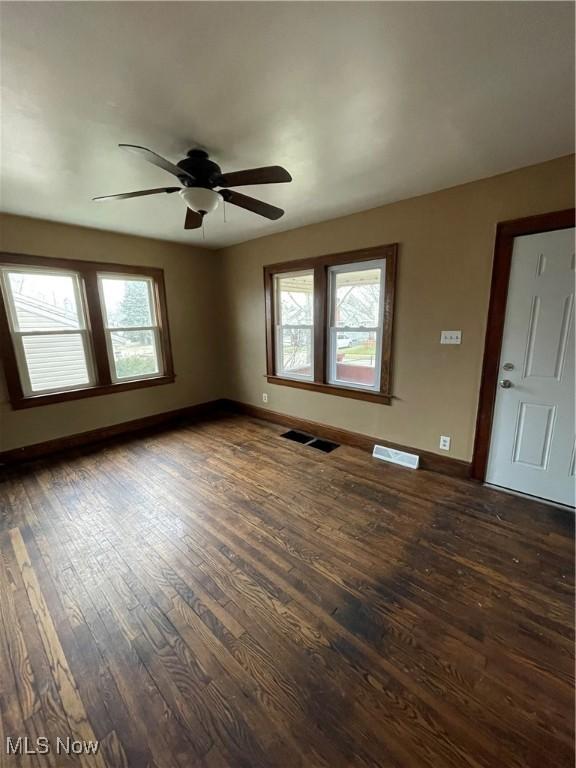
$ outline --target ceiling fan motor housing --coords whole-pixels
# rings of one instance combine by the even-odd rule
[[[177,166],[195,178],[193,180],[188,176],[182,176],[181,180],[184,185],[188,187],[204,187],[210,189],[217,185],[217,181],[221,174],[221,169],[219,165],[210,159],[206,151],[199,149],[192,149],[187,153],[187,157],[177,163]]]

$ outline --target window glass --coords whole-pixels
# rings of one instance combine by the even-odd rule
[[[336,363],[335,380],[339,382],[371,387],[376,387],[377,333],[370,331],[366,332],[348,331],[344,332],[336,331]]]
[[[287,274],[278,274],[275,279],[275,300],[277,324],[276,329],[276,374],[294,378],[313,379],[313,330],[314,296],[313,271]]]
[[[154,375],[159,373],[158,360],[155,336],[152,330],[140,330],[136,331],[114,331],[110,333],[116,375],[118,379],[123,379],[146,375]]]
[[[313,325],[313,273],[301,273],[277,277],[277,290],[279,295],[280,315],[280,325]]]
[[[330,326],[328,330],[328,383],[366,389],[378,390],[380,383],[381,344],[382,340],[381,300],[384,262],[372,262],[361,266],[340,265],[329,269],[329,308]]]
[[[76,273],[58,272],[32,268],[20,269],[8,267],[2,270],[2,281],[22,391],[28,396],[40,393],[58,392],[89,386],[93,383],[91,352],[85,318],[84,298],[79,277]]]
[[[160,362],[160,341],[154,308],[153,294],[153,283],[151,279],[128,276],[122,277],[99,275],[100,291],[104,306],[105,329],[113,380],[120,381],[158,376],[162,373]]]
[[[22,340],[23,350],[32,392],[40,392],[48,390],[62,390],[91,383],[87,363],[87,356],[82,333],[66,334],[23,335]]]
[[[15,271],[6,273],[12,297],[15,329],[21,331],[33,331],[71,329],[81,328],[76,292],[75,277],[65,274],[61,275],[51,274],[41,271]]]
[[[103,277],[101,281],[102,291],[106,313],[106,327],[149,327],[153,325],[153,313],[150,292],[150,281],[142,279],[128,279]]]
[[[335,324],[340,327],[377,327],[379,320],[379,311],[381,280],[381,269],[367,269],[355,271],[339,271],[335,273]]]
[[[312,329],[296,328],[282,328],[281,331],[280,367],[282,372],[295,375],[311,377],[313,373],[312,367],[313,363],[312,348],[313,350]]]

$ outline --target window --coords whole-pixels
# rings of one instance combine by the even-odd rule
[[[14,407],[19,408],[174,381],[167,328],[162,270],[158,270],[0,253],[0,286],[3,300],[0,313],[0,328],[8,343],[3,343],[4,361],[9,392]]]
[[[276,329],[275,347],[276,351],[276,369],[280,375],[300,379],[313,380],[313,270],[275,275],[275,307]]]
[[[329,267],[329,336],[328,341],[329,355],[328,382],[332,384],[354,386],[378,391],[380,384],[380,363],[382,344],[382,299],[385,289],[384,283],[385,261]]]
[[[272,265],[264,268],[266,307],[267,373],[269,382],[390,404],[391,351],[397,244]]]
[[[104,325],[106,333],[107,347],[114,381],[154,376],[160,374],[158,350],[160,346],[153,297],[153,281],[149,278],[115,275],[99,275],[99,283],[104,312]]]
[[[94,382],[92,359],[85,314],[85,304],[78,275],[62,271],[58,273],[13,267],[3,270],[3,285],[12,322],[12,334],[23,392],[28,396],[38,393],[60,391],[90,385]]]

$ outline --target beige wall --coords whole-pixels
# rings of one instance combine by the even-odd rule
[[[574,158],[569,157],[357,214],[256,240],[215,252],[192,247],[8,215],[0,215],[0,249],[4,251],[162,267],[165,272],[170,327],[177,379],[173,384],[18,411],[11,410],[0,370],[0,451],[184,407],[223,396],[262,406],[262,392],[269,392],[268,408],[437,453],[440,433],[452,436],[451,456],[470,460],[473,442],[496,222],[573,206]],[[265,378],[265,341],[262,266],[276,262],[392,242],[400,243],[393,368],[393,405],[386,406],[268,384]],[[439,346],[441,329],[462,329],[462,346]]]
[[[262,407],[262,392],[269,392],[268,408],[437,453],[440,434],[452,436],[451,456],[467,460],[471,458],[480,379],[495,230],[498,221],[567,208],[574,205],[574,160],[572,156],[376,209],[237,245],[222,251],[229,340],[226,396]],[[262,268],[265,264],[393,242],[400,243],[393,367],[393,392],[397,399],[387,406],[269,384],[265,380],[265,340]],[[441,329],[462,329],[462,346],[439,346]]]
[[[218,258],[215,252],[176,244],[2,214],[0,218],[0,251],[159,267],[164,269],[176,382],[171,384],[17,411],[11,409],[7,399],[4,377],[0,371],[0,451],[113,424],[210,400],[221,395],[219,390],[221,357],[217,355],[212,336],[217,319]]]

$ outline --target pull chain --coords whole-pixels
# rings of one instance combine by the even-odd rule
[[[202,221],[202,230],[203,242],[206,238],[205,233],[204,218],[203,216]]]
[[[224,201],[223,204],[223,217],[224,223],[227,223],[226,210],[226,201]]]

